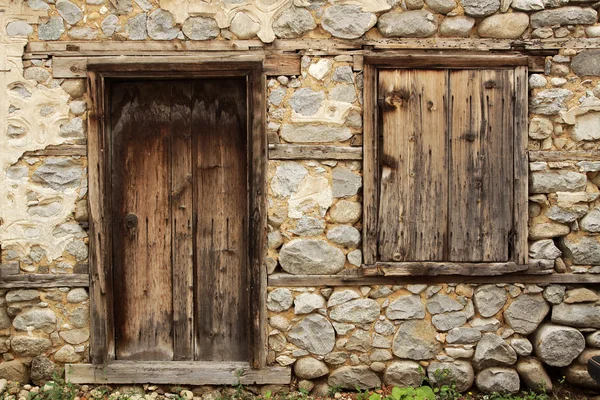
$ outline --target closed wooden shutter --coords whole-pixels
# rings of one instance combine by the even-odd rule
[[[379,71],[380,141],[380,165],[378,259],[385,262],[416,261],[505,262],[511,258],[510,241],[513,224],[513,208],[514,88],[514,71],[510,69],[488,70],[390,70]]]

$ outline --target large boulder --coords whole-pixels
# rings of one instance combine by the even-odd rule
[[[555,323],[580,328],[595,328],[600,329],[600,304],[594,303],[576,303],[572,304],[564,303],[553,306],[551,320]]]
[[[314,354],[323,355],[332,351],[335,345],[335,332],[330,322],[323,316],[316,314],[312,314],[304,318],[292,327],[288,334],[288,340],[297,346]]]
[[[363,11],[361,7],[357,5],[345,4],[340,5],[333,5],[327,8],[323,14],[321,24],[323,29],[335,37],[346,39],[356,39],[360,37],[376,24],[377,18],[375,14]]]
[[[536,391],[543,391],[544,393],[548,393],[552,392],[552,381],[541,362],[537,358],[527,357],[529,358],[520,359],[516,365],[516,369],[524,384],[530,389]]]
[[[410,11],[405,11],[400,13],[396,12],[392,12],[386,13],[380,16],[377,24],[379,30],[383,36],[388,37],[423,38],[432,36],[437,30],[437,20],[433,14],[429,11],[423,10],[414,10]]]
[[[491,317],[500,311],[507,301],[507,294],[505,289],[494,285],[484,285],[477,288],[474,298],[474,304],[482,317]]]
[[[54,379],[54,376],[60,374],[61,370],[57,365],[45,356],[41,355],[34,358],[31,363],[30,373],[32,382],[39,386],[43,386],[47,382]]]
[[[485,393],[517,393],[520,388],[520,381],[518,373],[513,369],[496,367],[492,367],[484,370],[479,373],[476,378],[476,384],[478,389]]]
[[[537,295],[532,295],[524,294],[517,297],[504,312],[504,316],[505,320],[516,333],[527,335],[533,332],[544,319],[550,310],[550,307],[541,294]]]
[[[582,334],[576,329],[569,327],[545,323],[539,327],[533,336],[533,345],[536,356],[547,365],[560,367],[569,365],[585,348],[585,340]]]
[[[386,315],[389,319],[394,320],[423,319],[425,316],[425,307],[419,295],[405,295],[397,298],[390,303],[386,310]]]
[[[13,351],[19,355],[24,356],[36,356],[44,353],[49,350],[53,346],[50,340],[46,338],[25,336],[14,336],[11,341],[11,347]]]
[[[513,348],[498,335],[491,333],[487,333],[483,335],[476,348],[473,363],[477,369],[482,369],[494,366],[505,366],[514,364],[517,360],[517,355]]]
[[[28,382],[30,377],[28,367],[19,360],[13,360],[11,361],[5,361],[0,364],[0,379],[5,379],[9,381],[18,382],[25,383],[23,382]]]
[[[463,392],[467,390],[472,386],[474,379],[474,372],[471,363],[464,361],[456,361],[452,362],[432,362],[428,368],[428,378],[432,385],[436,387],[447,385],[455,384],[458,391]]]
[[[28,328],[38,329],[48,333],[50,333],[55,330],[57,321],[56,314],[50,308],[31,308],[21,313],[14,318],[13,323],[14,328],[20,331],[28,331]]]
[[[395,355],[400,358],[414,360],[427,360],[435,357],[441,349],[441,345],[436,338],[437,332],[429,322],[425,320],[412,320],[401,324],[393,340],[392,350]]]
[[[328,244],[326,241],[318,239],[295,239],[283,245],[280,252],[279,259],[280,264],[285,271],[291,274],[325,275],[330,274],[336,274],[344,268],[346,258],[341,250]]]
[[[386,368],[383,379],[385,384],[403,388],[406,387],[415,387],[420,386],[425,376],[425,369],[418,363],[411,361],[394,361]]]
[[[357,299],[342,304],[335,307],[330,311],[330,318],[338,322],[351,323],[362,323],[362,324],[374,322],[380,317],[380,306],[375,300],[369,299]]]
[[[381,386],[381,382],[378,376],[366,366],[345,366],[335,370],[329,375],[328,382],[329,386],[355,390],[357,387],[361,389],[370,389]]]
[[[573,260],[573,263],[579,265],[600,265],[600,237],[596,236],[582,236],[575,234],[570,234],[562,239],[562,248],[565,255]]]
[[[324,362],[317,360],[311,357],[304,357],[297,360],[294,365],[294,372],[296,376],[302,379],[315,379],[328,374],[329,370],[327,366]]]
[[[571,67],[576,74],[582,76],[600,76],[600,50],[585,50],[576,55],[572,60]],[[590,13],[589,9],[587,12]]]

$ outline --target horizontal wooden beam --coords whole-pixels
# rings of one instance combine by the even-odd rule
[[[362,147],[338,146],[316,145],[301,145],[279,144],[269,144],[269,159],[294,160],[302,159],[331,160],[362,160]]]
[[[143,384],[147,383],[158,384],[205,385],[236,385],[273,384],[286,385],[291,382],[291,369],[284,367],[267,367],[260,369],[250,369],[248,362],[216,362],[186,361],[164,362],[114,361],[104,365],[80,364],[67,364],[65,370],[66,378],[68,382],[79,384]]]
[[[527,270],[529,265],[519,265],[513,262],[497,263],[464,263],[442,262],[378,262],[373,266],[364,266],[364,275],[404,276],[428,276],[451,275],[478,276],[495,276],[513,273]]]
[[[529,161],[544,161],[548,162],[563,161],[568,161],[589,160],[596,161],[600,160],[600,150],[573,150],[571,151],[529,151]]]
[[[372,64],[379,68],[441,68],[445,69],[454,68],[513,68],[516,66],[526,66],[529,62],[527,56],[519,55],[495,55],[493,56],[487,55],[482,56],[476,55],[386,55],[367,55],[364,59],[364,63]]]
[[[87,156],[87,149],[86,145],[62,145],[54,146],[52,145],[40,150],[24,152],[24,156],[36,157],[43,156]]]
[[[13,288],[37,288],[60,287],[89,287],[89,274],[20,274],[18,275],[4,275],[0,276],[0,289]]]
[[[277,287],[307,287],[340,286],[383,285],[416,284],[470,283],[475,284],[500,283],[547,284],[575,284],[600,285],[600,274],[563,274],[555,273],[547,275],[517,274],[519,273],[496,276],[466,276],[454,275],[432,276],[375,276],[329,275],[294,275],[281,273],[268,276],[268,286]]]

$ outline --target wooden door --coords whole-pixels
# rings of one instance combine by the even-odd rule
[[[246,84],[244,78],[113,82],[110,87],[111,168],[112,190],[113,275],[115,334],[115,358],[125,360],[183,360],[248,361],[248,344],[249,310],[248,237],[247,122]]]

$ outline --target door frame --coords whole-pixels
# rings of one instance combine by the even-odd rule
[[[172,79],[188,79],[214,77],[242,77],[246,78],[247,96],[247,146],[249,223],[248,234],[247,264],[249,268],[250,300],[250,355],[249,366],[258,370],[266,365],[266,268],[265,264],[267,221],[266,190],[267,142],[265,130],[266,88],[262,57],[250,56],[219,57],[117,57],[97,63],[90,58],[87,67],[87,82],[91,108],[88,114],[88,161],[89,187],[88,191],[90,252],[90,362],[95,365],[115,363],[114,310],[112,287],[112,271],[111,204],[110,151],[109,96],[107,82],[113,79],[137,79],[141,78]]]

